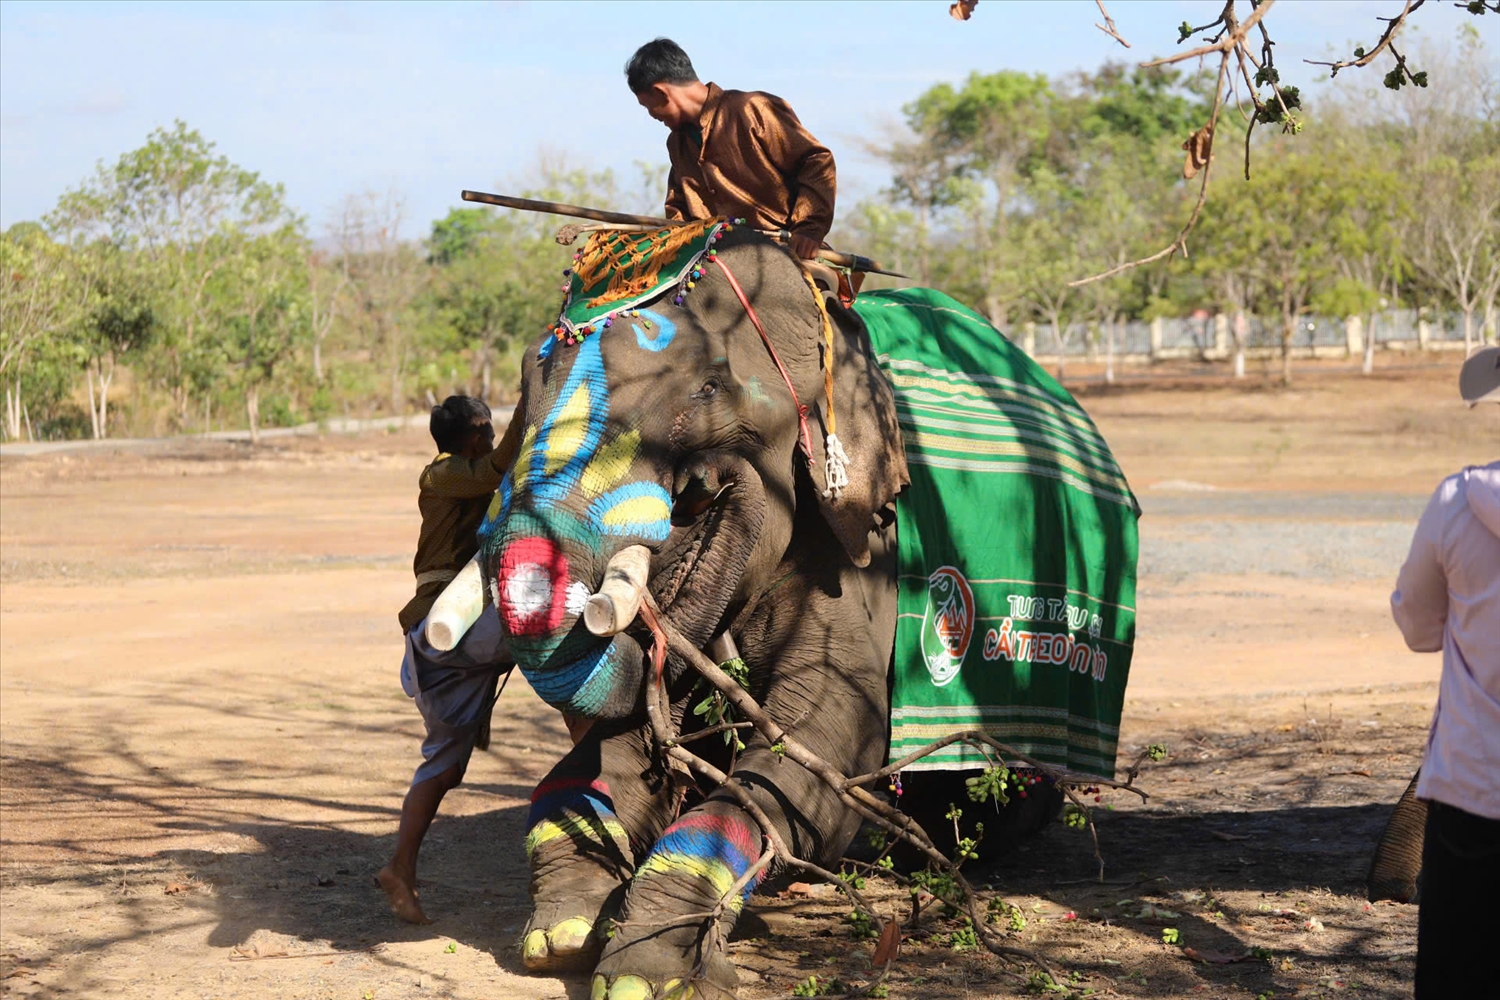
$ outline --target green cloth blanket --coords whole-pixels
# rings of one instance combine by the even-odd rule
[[[854,302],[894,391],[912,483],[898,500],[898,610],[891,720],[890,762],[951,734],[974,728],[1041,761],[1097,776],[1114,777],[1119,722],[1134,642],[1138,504],[1110,451],[1087,414],[1053,378],[978,314],[930,288],[865,292]],[[910,766],[910,770],[976,767],[986,763],[978,749],[954,743]]]

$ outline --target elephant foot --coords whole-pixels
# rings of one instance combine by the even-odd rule
[[[652,935],[650,928],[643,928],[633,940],[627,940],[628,926],[619,928],[606,947],[591,983],[590,1000],[734,1000],[739,978],[723,947],[715,947],[701,955],[697,944],[700,925],[694,924],[683,934]]]
[[[593,923],[586,918],[572,917],[547,925],[539,925],[534,921],[528,923],[523,939],[523,963],[527,970],[534,972],[564,973],[585,971],[594,964],[599,952]]]
[[[682,817],[665,830],[636,872],[624,902],[621,918],[604,948],[592,982],[591,1000],[733,1000],[739,980],[725,943],[757,878],[750,876],[760,837],[734,807],[711,803]],[[738,896],[728,895],[738,887]]]
[[[587,973],[598,961],[603,943],[601,932],[607,921],[607,914],[614,909],[609,900],[588,904],[576,899],[546,904],[538,902],[522,936],[522,958],[524,966],[531,972],[562,973]]]
[[[533,911],[522,937],[522,962],[529,971],[553,973],[587,972],[598,959],[603,942],[599,932],[605,919],[617,911],[631,868],[628,839],[603,782],[574,778],[544,781],[534,796],[526,847],[532,870]]]

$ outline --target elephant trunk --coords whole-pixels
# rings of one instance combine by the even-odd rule
[[[1416,790],[1420,775],[1420,767],[1401,797],[1377,845],[1367,877],[1367,896],[1371,902],[1387,899],[1405,903],[1417,903],[1419,894],[1418,878],[1421,873],[1427,811],[1426,803],[1416,798]]]
[[[767,495],[761,476],[743,456],[727,451],[701,452],[679,469],[674,486],[674,525],[690,530],[676,531],[652,561],[652,592],[663,611],[689,640],[700,647],[716,634],[721,619],[739,587],[752,552],[760,538],[767,511]]]

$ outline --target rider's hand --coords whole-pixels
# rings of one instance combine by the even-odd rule
[[[820,242],[811,238],[793,233],[790,238],[790,244],[794,253],[801,259],[814,259],[820,247]]]

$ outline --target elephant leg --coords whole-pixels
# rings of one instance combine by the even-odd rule
[[[1427,813],[1427,804],[1415,797],[1420,773],[1420,767],[1398,802],[1377,845],[1367,877],[1367,896],[1371,902],[1387,899],[1405,903],[1417,903],[1419,894],[1418,878],[1421,872]]]
[[[775,650],[763,705],[800,743],[847,775],[874,770],[885,760],[888,701],[884,680],[894,634],[894,599],[889,565],[877,557],[866,571],[847,566],[836,581],[814,582],[805,577],[784,586],[762,620],[742,630],[739,646],[752,666],[751,685],[756,686],[755,650]],[[737,977],[723,944],[758,878],[727,902],[715,933],[706,917],[755,863],[764,848],[763,830],[732,793],[719,787],[665,830],[631,880],[615,933],[604,948],[591,989],[594,1000],[733,996]],[[733,768],[733,774],[775,828],[780,839],[796,857],[833,867],[860,827],[860,818],[842,803],[838,794],[805,768],[775,752],[757,732]],[[791,627],[796,622],[795,641],[772,641]]]
[[[649,767],[646,730],[635,719],[595,724],[581,742],[560,761],[533,793],[525,846],[531,870],[532,913],[522,937],[523,962],[530,971],[587,971],[597,958],[601,942],[595,930],[617,905],[636,864],[632,844],[651,844],[669,818],[670,786],[663,780],[653,789],[645,776]]]

